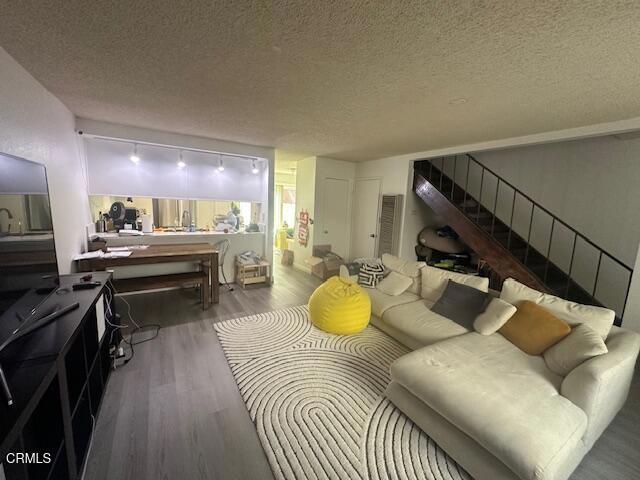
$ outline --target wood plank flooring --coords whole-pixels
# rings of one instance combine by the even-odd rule
[[[139,323],[160,323],[163,327],[157,339],[136,346],[134,360],[112,373],[106,392],[87,464],[85,480],[204,479],[273,479],[271,471],[212,326],[212,322],[303,304],[320,281],[311,276],[276,264],[275,283],[271,288],[221,289],[220,304],[202,312],[196,291],[181,290],[127,296],[133,318]],[[637,373],[629,401],[574,474],[571,480],[628,480],[640,478],[640,379]],[[124,323],[128,323],[126,305],[119,299],[117,306]]]

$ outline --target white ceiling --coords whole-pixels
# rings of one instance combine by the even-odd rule
[[[118,123],[255,144],[351,160],[363,160],[416,151],[518,136],[640,116],[640,2],[583,0],[491,1],[340,1],[277,1],[270,5],[255,1],[119,2],[98,1],[12,2],[0,17],[0,44],[78,116]],[[450,103],[464,97],[467,103]]]

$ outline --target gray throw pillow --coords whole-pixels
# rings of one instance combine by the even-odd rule
[[[449,280],[443,293],[430,310],[445,317],[461,325],[469,330],[473,330],[473,326],[475,318],[484,311],[488,303],[489,297],[488,293],[482,292],[476,288]]]

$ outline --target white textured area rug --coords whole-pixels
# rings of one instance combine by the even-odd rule
[[[384,396],[384,391],[389,382],[389,365],[409,350],[373,326],[369,326],[360,334],[349,336],[331,335],[316,328],[309,322],[307,307],[301,306],[213,324],[276,478],[280,479],[471,480],[470,476],[390,402]]]

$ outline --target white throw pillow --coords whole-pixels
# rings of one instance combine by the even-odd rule
[[[385,267],[390,270],[412,278],[412,284],[409,288],[408,291],[417,295],[420,294],[421,288],[421,282],[420,271],[426,264],[422,262],[405,260],[390,254],[382,254],[382,262]]]
[[[353,284],[357,284],[358,282],[358,276],[357,274],[353,275],[350,275],[348,269],[346,265],[341,265],[340,267],[339,274],[340,278]]]
[[[517,308],[511,304],[504,301],[498,298],[493,298],[486,308],[484,312],[477,316],[473,325],[475,330],[482,335],[490,335],[494,333],[502,327],[516,312]]]
[[[581,324],[572,329],[571,333],[558,343],[546,350],[543,354],[546,364],[551,370],[560,375],[565,376],[582,363],[590,358],[604,354],[608,352],[607,347],[599,333],[595,332],[592,328],[585,324]]]
[[[421,295],[424,299],[435,302],[439,299],[447,286],[448,280],[452,280],[458,283],[470,286],[486,293],[489,288],[489,278],[472,275],[467,275],[448,271],[428,266],[421,269],[422,281]]]
[[[413,283],[413,279],[409,277],[393,271],[391,271],[388,275],[377,284],[376,288],[387,295],[396,296],[405,292]]]
[[[517,307],[522,300],[529,300],[547,309],[573,327],[582,324],[586,324],[599,334],[603,340],[606,340],[615,318],[615,311],[606,308],[580,304],[562,299],[556,296],[540,292],[524,285],[511,278],[504,281],[500,297],[503,300]]]

